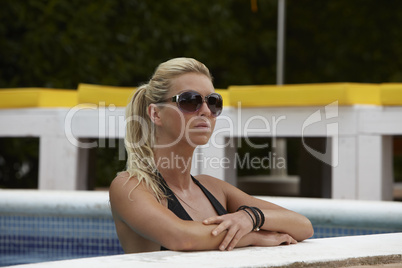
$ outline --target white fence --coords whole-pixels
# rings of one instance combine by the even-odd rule
[[[225,107],[224,111],[217,121],[214,134],[211,139],[210,143],[197,149],[192,168],[193,174],[205,173],[228,181],[233,184],[237,183],[236,166],[231,164],[236,163],[236,137],[327,137],[327,146],[325,154],[318,152],[306,145],[306,149],[317,158],[331,166],[331,197],[337,199],[392,200],[393,173],[392,158],[392,135],[402,135],[402,106],[340,106],[333,104],[327,106],[293,107],[261,107],[257,108]],[[108,139],[123,138],[125,133],[124,109],[113,106],[105,107],[93,105],[71,108],[52,108],[0,109],[0,137],[40,137],[39,168],[39,189],[68,190],[76,190],[85,189],[87,169],[88,148],[103,145],[98,142],[85,142],[87,138],[99,138]]]

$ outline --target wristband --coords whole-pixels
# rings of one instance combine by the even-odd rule
[[[242,210],[246,212],[250,217],[253,223],[252,230],[250,231],[253,231],[256,225],[256,224],[253,217],[252,216],[247,210],[248,209],[244,206],[245,207],[241,206],[243,207],[238,207],[240,208],[236,211]]]
[[[253,223],[253,226],[251,231],[259,231],[260,219],[259,213],[252,207],[247,206],[243,205],[244,206],[240,206],[236,211],[242,210],[246,212],[250,217]],[[251,214],[248,210],[248,209],[253,213],[254,217]],[[254,219],[255,216],[255,221]]]
[[[259,231],[260,229],[259,230],[260,224],[260,216],[259,214],[255,208],[256,207],[249,207],[249,208],[252,212],[254,215],[256,219],[256,223],[254,228],[252,229],[255,231]]]
[[[265,221],[265,216],[263,212],[258,208],[256,207],[252,207],[260,214],[261,220],[261,221],[258,227],[259,229],[264,225]]]

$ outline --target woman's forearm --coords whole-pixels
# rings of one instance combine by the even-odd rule
[[[212,231],[217,225],[205,225],[200,222],[189,221],[185,221],[180,233],[178,233],[175,239],[169,239],[163,246],[172,250],[184,251],[207,250],[215,250],[220,248],[221,243],[226,235],[226,230],[218,235],[212,235]],[[236,246],[237,247],[244,247],[252,245],[255,243],[255,234],[251,233],[242,237]]]
[[[176,239],[178,247],[174,247],[169,249],[183,251],[208,250],[214,250],[219,249],[224,250],[218,247],[226,235],[226,231],[223,232],[216,236],[211,235],[211,230],[217,226],[215,225],[200,225],[199,222],[187,222],[190,228],[187,229],[185,238],[180,243],[180,238]],[[240,238],[235,247],[238,248],[250,246],[277,246],[283,244],[293,244],[298,242],[289,234],[262,230],[258,232],[250,232]],[[231,250],[231,246],[224,249]]]
[[[311,237],[314,232],[311,222],[304,216],[295,212],[287,210],[262,210],[265,216],[265,222],[261,229],[266,230],[284,233],[288,234],[298,241],[301,241]]]

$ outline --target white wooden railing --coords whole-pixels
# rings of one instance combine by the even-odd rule
[[[331,197],[339,199],[391,200],[393,180],[392,151],[392,135],[402,135],[402,106],[376,106],[364,105],[338,106],[336,102],[323,106],[275,107],[225,107],[224,111],[217,121],[214,134],[208,144],[197,149],[193,161],[192,170],[193,174],[206,173],[236,184],[236,137],[328,137],[326,152],[320,153],[305,145],[306,149],[317,158],[331,166]],[[125,130],[124,108],[107,105],[83,105],[72,108],[36,108],[0,109],[0,137],[40,137],[39,166],[39,189],[70,190],[86,189],[88,149],[95,146],[103,146],[102,140],[88,141],[87,138],[106,139],[124,138]],[[120,148],[120,153],[124,158],[124,148]]]

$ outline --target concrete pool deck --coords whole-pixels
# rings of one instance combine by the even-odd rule
[[[99,268],[106,267],[117,267],[121,268],[144,267],[193,267],[321,267],[343,267],[365,265],[380,265],[393,263],[392,267],[402,267],[402,233],[392,233],[388,234],[315,239],[310,239],[294,245],[274,247],[250,247],[221,252],[217,251],[187,252],[164,251],[147,253],[129,254],[51,262],[21,265],[11,267],[33,267],[65,267],[84,268],[95,267]]]

